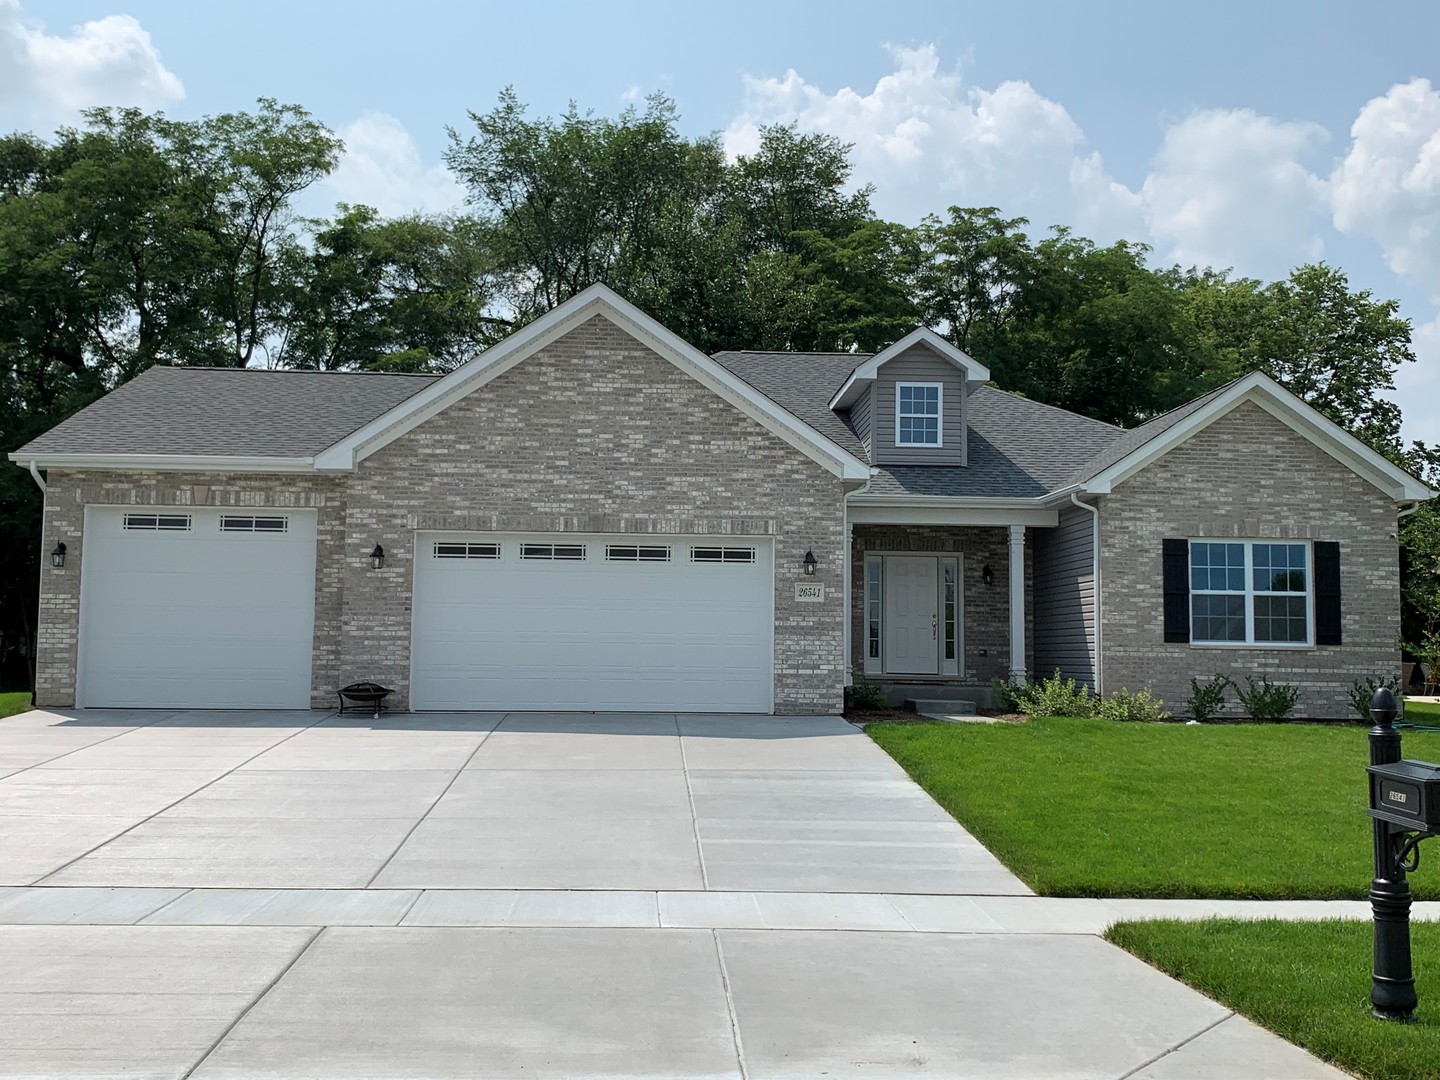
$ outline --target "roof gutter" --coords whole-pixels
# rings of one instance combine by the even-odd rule
[[[257,473],[309,473],[315,471],[314,458],[301,458],[253,456],[80,453],[25,455],[11,453],[9,459],[18,464],[28,466],[34,476],[37,469],[118,470]]]

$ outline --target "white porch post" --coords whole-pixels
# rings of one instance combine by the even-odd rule
[[[843,535],[844,549],[842,563],[842,591],[843,623],[841,667],[844,674],[843,685],[847,687],[853,684],[851,665],[852,614],[851,607],[853,531],[848,519],[848,506],[843,521]]]
[[[1025,525],[1009,525],[1009,556],[1008,569],[1009,583],[1010,649],[1009,672],[1011,685],[1022,685],[1026,676],[1025,609],[1025,572],[1024,551]]]

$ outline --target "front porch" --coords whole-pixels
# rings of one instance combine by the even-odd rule
[[[851,681],[882,685],[893,705],[910,698],[969,701],[981,707],[993,704],[993,683],[1018,678],[1034,669],[1033,553],[1025,525],[856,524],[851,526],[849,660]]]

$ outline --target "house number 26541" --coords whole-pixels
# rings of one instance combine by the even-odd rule
[[[800,602],[824,602],[824,585],[820,583],[795,583],[795,601]]]

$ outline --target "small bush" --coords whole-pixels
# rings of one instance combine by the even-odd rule
[[[1163,708],[1163,702],[1144,690],[1133,693],[1124,688],[1107,699],[1099,702],[1096,708],[1096,715],[1101,719],[1120,722],[1133,722],[1154,723],[1169,719],[1170,713]]]
[[[850,700],[853,708],[861,710],[874,710],[883,709],[888,706],[888,698],[882,686],[870,683],[856,683],[851,688]]]
[[[1272,683],[1267,676],[1262,676],[1258,684],[1253,677],[1247,675],[1245,690],[1236,685],[1236,697],[1249,718],[1256,721],[1275,721],[1284,719],[1295,709],[1300,693],[1299,688],[1287,683]]]
[[[1225,674],[1218,673],[1207,683],[1203,684],[1197,679],[1192,677],[1190,684],[1192,692],[1186,704],[1189,714],[1195,721],[1203,723],[1222,712],[1225,706],[1225,691],[1235,685]]]
[[[1370,711],[1372,697],[1381,688],[1389,689],[1394,695],[1397,703],[1397,709],[1403,705],[1403,690],[1398,677],[1393,676],[1379,679],[1368,677],[1363,681],[1357,679],[1352,684],[1350,695],[1352,705],[1361,720],[1368,723],[1372,719]]]
[[[1000,711],[1006,713],[1015,713],[1021,711],[1016,694],[1016,689],[1009,681],[1002,679],[995,679],[993,683],[993,692],[995,707]]]
[[[1042,681],[1015,688],[1014,697],[1018,710],[1032,717],[1071,717],[1080,718],[1092,716],[1096,705],[1094,696],[1088,687],[1077,684],[1073,678],[1064,678],[1057,668],[1052,676]]]

